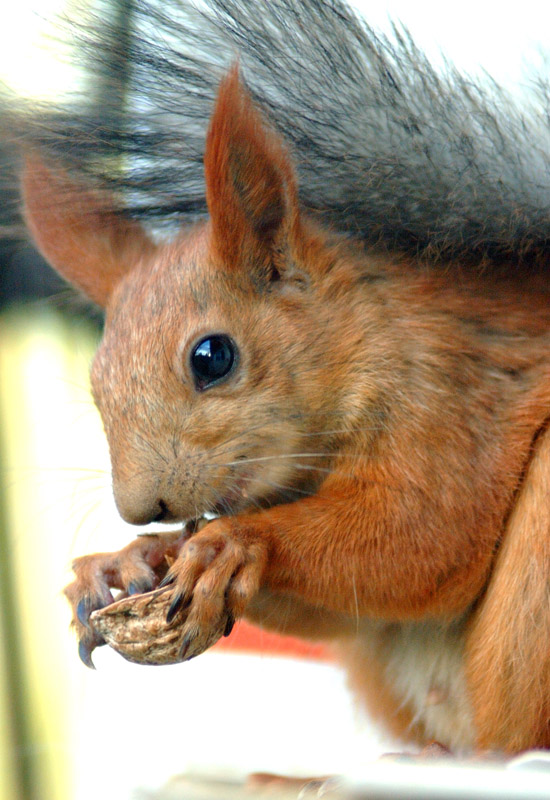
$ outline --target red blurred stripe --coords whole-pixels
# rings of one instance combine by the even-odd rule
[[[332,656],[328,648],[324,644],[306,642],[296,638],[284,636],[266,631],[245,622],[241,621],[236,623],[231,635],[227,638],[223,638],[217,643],[216,648],[223,650],[282,656],[315,660],[328,661],[332,660]]]

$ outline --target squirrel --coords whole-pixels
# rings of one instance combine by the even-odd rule
[[[175,559],[164,582],[171,593],[170,619],[188,605],[181,652],[223,620],[226,634],[241,616],[270,630],[335,644],[357,696],[391,733],[419,744],[435,740],[457,752],[495,750],[511,753],[550,746],[550,289],[547,127],[532,109],[522,114],[496,86],[487,91],[452,72],[441,78],[404,33],[396,32],[396,44],[376,35],[339,0],[275,0],[255,15],[250,0],[212,0],[199,12],[184,0],[162,6],[138,0],[133,21],[151,19],[125,50],[132,78],[134,127],[108,107],[102,127],[94,105],[48,113],[26,109],[14,123],[24,134],[23,207],[29,231],[51,265],[106,312],[105,331],[91,370],[92,390],[109,440],[116,507],[128,523],[183,522],[209,512],[219,515],[197,532],[140,537],[118,553],[85,556],[75,561],[75,582],[67,589],[85,663],[99,642],[88,626],[89,614],[112,601],[111,588],[144,592],[159,584],[158,568],[167,553]],[[113,47],[112,29],[106,21],[87,42],[91,54]],[[149,228],[160,217],[179,224],[178,235],[167,241]],[[155,40],[158,25],[172,34]]]

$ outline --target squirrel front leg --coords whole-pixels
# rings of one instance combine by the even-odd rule
[[[538,438],[514,508],[509,518],[486,594],[475,615],[468,635],[466,671],[478,735],[478,746],[482,749],[497,748],[512,752],[538,747],[550,748],[550,558],[550,430],[546,429]]]
[[[440,521],[436,502],[421,503],[408,492],[393,492],[390,486],[360,476],[353,480],[334,473],[315,495],[288,504],[215,520],[185,543],[166,580],[174,584],[172,605],[168,617],[170,621],[182,606],[189,606],[185,637],[190,642],[204,626],[214,625],[227,608],[234,617],[242,616],[261,588],[281,597],[295,597],[311,606],[352,619],[372,615],[388,619],[413,619],[428,615],[459,613],[476,597],[484,583],[492,556],[492,541],[482,533],[472,536],[467,526],[461,527],[459,519],[453,531],[448,520]]]

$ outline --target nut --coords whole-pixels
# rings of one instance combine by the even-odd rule
[[[170,623],[165,622],[173,598],[172,587],[166,586],[147,593],[127,596],[91,614],[90,623],[94,631],[102,637],[107,644],[126,659],[135,663],[151,665],[159,665],[179,663],[202,653],[216,642],[224,633],[228,624],[228,615],[223,615],[217,625],[205,630],[200,630],[189,640],[189,632],[185,637],[184,628],[189,608],[182,609]],[[204,527],[208,521],[202,518],[188,523],[187,527],[190,535]],[[183,648],[184,637],[187,647]]]
[[[107,644],[126,659],[135,663],[151,665],[161,665],[178,663],[200,654],[210,647],[223,635],[227,622],[222,617],[218,627],[200,632],[191,640],[182,658],[183,632],[187,611],[181,611],[169,625],[166,621],[166,615],[173,596],[169,586],[145,594],[129,596],[93,613],[89,619],[94,630],[104,638]]]

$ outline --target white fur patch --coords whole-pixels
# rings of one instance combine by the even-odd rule
[[[454,754],[472,750],[474,743],[474,733],[472,715],[467,693],[463,668],[464,630],[466,620],[462,618],[449,623],[434,620],[421,622],[384,624],[363,621],[359,635],[358,647],[354,649],[354,659],[363,658],[370,661],[374,652],[383,672],[383,678],[401,704],[412,710],[414,723],[421,722],[425,728],[428,740],[435,740],[451,748]]]

